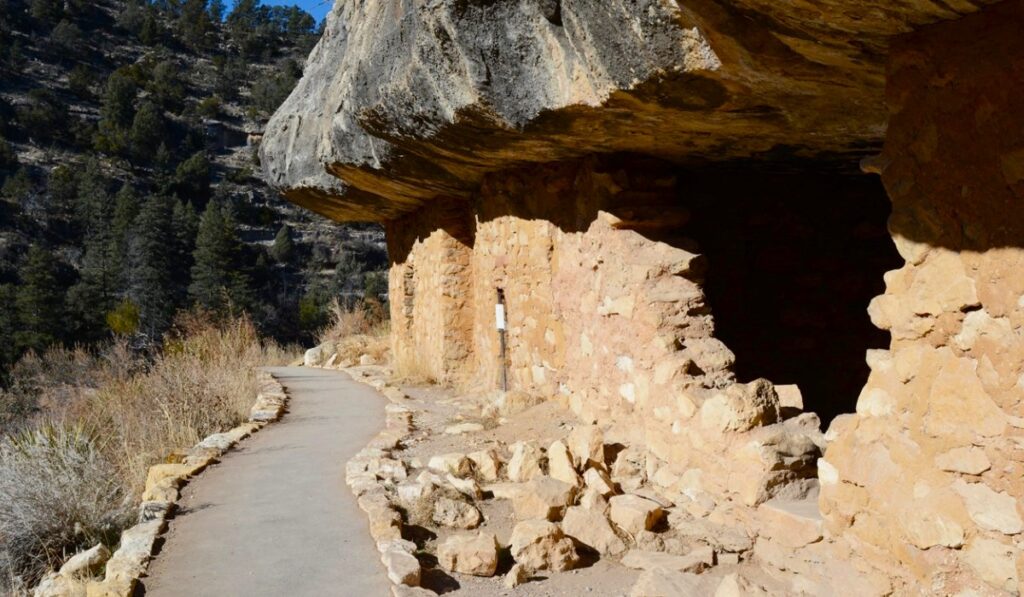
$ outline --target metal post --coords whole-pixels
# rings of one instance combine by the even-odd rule
[[[497,301],[495,310],[496,316],[496,326],[498,331],[499,339],[500,352],[499,356],[500,360],[500,387],[503,392],[508,392],[506,360],[506,330],[505,301],[503,289],[497,288]]]

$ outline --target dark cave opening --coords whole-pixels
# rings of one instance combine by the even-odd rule
[[[868,377],[865,350],[889,346],[889,334],[873,326],[866,311],[870,300],[884,291],[883,273],[903,265],[885,227],[891,204],[878,178],[846,173],[746,170],[679,175],[683,203],[693,216],[683,232],[696,241],[709,262],[705,288],[715,321],[716,335],[736,354],[736,375],[744,383],[763,376],[776,384],[797,384],[803,395],[805,411],[818,413],[825,428],[836,415],[854,411],[858,396]]]

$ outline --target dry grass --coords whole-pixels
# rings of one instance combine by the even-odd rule
[[[416,385],[436,384],[438,380],[425,354],[419,351],[410,351],[399,351],[393,356],[394,382]]]
[[[383,364],[389,362],[389,324],[383,307],[379,302],[367,300],[348,307],[336,299],[331,304],[330,322],[319,334],[320,344],[329,343],[334,345],[334,350],[338,356],[335,362],[357,364],[360,356],[366,354],[372,357],[377,364]]]
[[[276,345],[262,342],[249,318],[242,317],[214,324],[201,314],[193,314],[178,320],[174,333],[166,337],[162,353],[147,362],[118,344],[96,355],[82,350],[53,350],[40,357],[32,356],[15,368],[15,382],[0,406],[10,403],[31,415],[19,433],[4,440],[0,456],[0,564],[8,569],[0,583],[12,591],[14,576],[31,583],[63,558],[113,528],[115,538],[127,522],[108,514],[133,510],[142,491],[148,467],[218,431],[226,430],[245,420],[258,391],[257,367],[287,363],[291,357]],[[82,528],[106,530],[81,532]]]

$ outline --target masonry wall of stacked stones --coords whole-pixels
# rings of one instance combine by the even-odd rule
[[[907,35],[891,48],[887,97],[892,115],[883,153],[865,166],[879,172],[893,202],[892,235],[906,265],[886,275],[886,292],[870,304],[872,321],[892,334],[891,348],[868,353],[871,374],[855,412],[832,427],[836,436],[821,467],[822,507],[830,532],[859,542],[858,552],[879,562],[893,560],[917,583],[946,594],[979,585],[1019,595],[1024,574],[1022,502],[1024,498],[1024,230],[1024,113],[1020,110],[1024,89],[1024,46],[1020,38],[1023,4],[1009,1],[983,13]]]

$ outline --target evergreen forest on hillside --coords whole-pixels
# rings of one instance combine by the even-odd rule
[[[261,334],[283,342],[308,342],[325,322],[332,299],[386,298],[386,258],[381,230],[373,225],[337,225],[287,204],[259,180],[257,150],[262,125],[293,88],[320,31],[313,17],[297,7],[264,6],[257,0],[237,0],[230,8],[219,0],[0,0],[0,306],[0,371],[5,371],[28,351],[41,352],[51,346],[96,345],[117,338],[144,352],[158,345],[181,311],[197,309],[215,316],[249,314]]]

